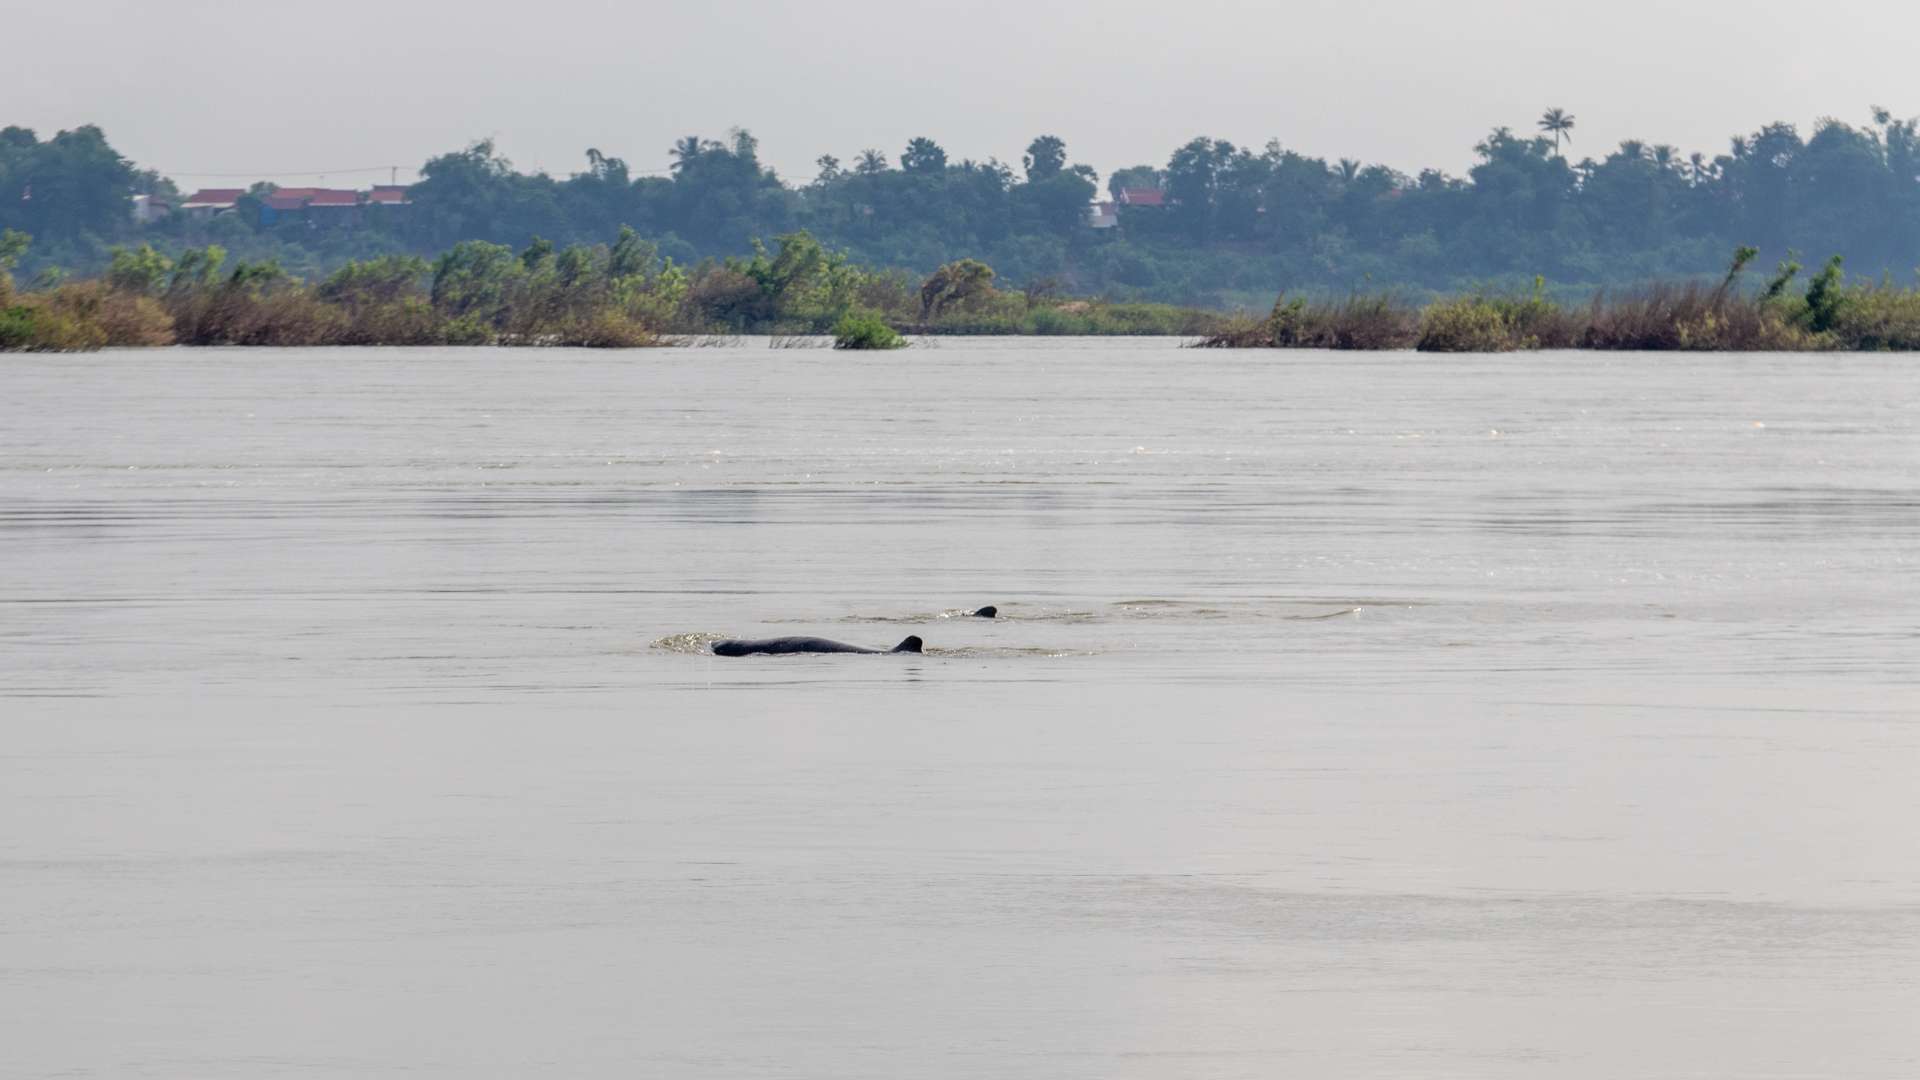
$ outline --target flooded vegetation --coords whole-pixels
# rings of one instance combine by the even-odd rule
[[[1717,286],[1684,281],[1596,295],[1583,305],[1554,300],[1540,278],[1528,294],[1485,292],[1416,304],[1395,293],[1354,294],[1338,300],[1283,296],[1259,320],[1150,304],[1120,304],[997,288],[993,269],[971,258],[942,267],[915,288],[903,275],[857,267],[803,233],[782,238],[775,251],[686,271],[627,228],[613,244],[558,249],[542,240],[519,252],[484,242],[463,242],[432,262],[409,255],[349,263],[312,286],[271,263],[226,265],[226,252],[211,246],[170,258],[149,247],[118,251],[104,276],[21,293],[4,270],[27,241],[12,233],[0,253],[0,351],[64,351],[161,346],[483,345],[628,348],[686,343],[692,335],[769,333],[788,345],[826,334],[837,349],[888,350],[907,345],[904,335],[1202,335],[1204,347],[1465,352],[1578,349],[1665,351],[1894,351],[1920,349],[1920,290],[1888,283],[1848,283],[1837,255],[1802,283],[1799,263],[1783,261],[1763,285],[1742,286],[1756,249],[1741,248]]]
[[[227,264],[227,251],[214,245],[169,257],[150,247],[117,250],[102,277],[21,292],[6,273],[6,263],[26,249],[27,237],[9,233],[9,251],[0,251],[0,351],[67,351],[171,345],[292,347],[462,345],[628,348],[682,343],[691,334],[831,335],[840,349],[889,349],[904,346],[903,331],[915,334],[1194,335],[1220,328],[1225,316],[1155,304],[1079,300],[1037,290],[999,290],[991,267],[964,259],[916,283],[903,274],[857,267],[804,233],[781,237],[774,252],[759,247],[751,257],[683,269],[627,228],[612,243],[563,248],[540,240],[519,251],[483,241],[461,242],[435,260],[397,254],[348,263],[316,283],[303,282],[273,262]]]
[[[1920,349],[1920,290],[1886,283],[1846,284],[1840,257],[1834,257],[1798,291],[1791,287],[1802,268],[1794,261],[1783,262],[1760,292],[1741,292],[1737,285],[1755,250],[1741,249],[1718,287],[1692,283],[1660,284],[1594,297],[1586,304],[1562,304],[1546,297],[1541,280],[1530,294],[1481,293],[1417,306],[1391,294],[1357,295],[1337,302],[1281,297],[1265,320],[1244,320],[1200,343],[1209,348],[1417,349],[1421,351],[1478,353],[1580,349],[1655,351],[1903,351]]]

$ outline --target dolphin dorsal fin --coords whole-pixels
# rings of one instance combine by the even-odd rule
[[[890,651],[896,653],[923,653],[923,643],[921,637],[910,635]]]

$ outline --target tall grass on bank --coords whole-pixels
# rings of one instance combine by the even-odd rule
[[[66,283],[44,292],[13,296],[9,287],[0,282],[0,351],[85,351],[111,347],[145,347],[172,344],[172,322],[166,311],[150,299],[116,293],[97,282]]]
[[[1719,284],[1657,284],[1568,306],[1549,299],[1543,281],[1526,294],[1475,293],[1418,306],[1395,294],[1354,294],[1337,301],[1281,296],[1264,318],[1250,319],[1175,307],[1058,296],[1051,281],[1001,290],[990,267],[967,258],[942,267],[916,287],[904,273],[857,268],[801,232],[781,238],[776,253],[756,245],[753,257],[683,269],[625,228],[613,244],[561,248],[537,239],[522,251],[479,241],[458,244],[434,261],[396,254],[347,264],[319,283],[298,280],[272,262],[229,265],[215,245],[166,255],[149,247],[118,251],[99,279],[19,289],[8,272],[28,243],[18,232],[0,234],[0,350],[77,350],[164,345],[481,345],[625,348],[714,342],[719,334],[830,335],[852,347],[884,347],[901,334],[1205,335],[1204,346],[1474,352],[1556,349],[1708,350],[1920,350],[1920,288],[1847,283],[1837,256],[1804,280],[1790,258],[1759,288],[1741,288],[1741,276],[1758,252],[1742,247]]]
[[[500,245],[460,244],[433,264],[412,256],[388,256],[349,264],[316,286],[294,279],[273,262],[225,265],[225,252],[217,246],[187,250],[172,259],[149,248],[117,251],[103,278],[20,294],[8,279],[0,292],[0,349],[69,351],[121,346],[185,345],[264,346],[484,344],[631,347],[659,344],[681,284],[648,256],[624,252],[631,234],[623,234],[621,245],[560,251],[538,244],[518,254]]]
[[[1419,338],[1420,312],[1404,300],[1389,294],[1368,295],[1354,294],[1341,301],[1311,301],[1301,298],[1289,298],[1282,294],[1265,320],[1244,320],[1201,341],[1201,347],[1242,348],[1255,347],[1350,350],[1379,350],[1411,348]]]
[[[39,292],[21,294],[15,287],[10,271],[16,260],[26,251],[29,237],[8,229],[0,234],[0,351],[80,351],[115,346],[147,346],[168,344],[172,341],[170,317],[158,304],[146,297],[126,295],[99,281],[64,283]]]
[[[1802,267],[1789,259],[1758,292],[1742,292],[1738,281],[1757,251],[1742,247],[1718,286],[1695,283],[1657,284],[1624,293],[1596,295],[1585,307],[1566,307],[1547,299],[1542,280],[1526,295],[1478,294],[1435,301],[1416,312],[1388,296],[1356,296],[1339,303],[1311,303],[1282,297],[1266,320],[1242,323],[1201,343],[1210,347],[1323,348],[1410,348],[1431,352],[1496,352],[1556,349],[1672,351],[1920,350],[1920,288],[1901,288],[1890,284],[1846,285],[1839,257],[1832,258],[1797,294],[1792,286]]]
[[[1230,321],[1222,314],[1155,303],[1136,303],[1089,299],[1026,301],[1018,293],[1000,293],[994,302],[945,311],[930,320],[907,322],[903,327],[913,333],[964,336],[1007,335],[1030,336],[1201,336],[1221,331]]]
[[[1544,282],[1537,278],[1532,294],[1524,297],[1480,295],[1433,302],[1422,312],[1416,348],[1425,351],[1462,352],[1498,352],[1520,350],[1573,348],[1580,342],[1579,318],[1544,298]]]
[[[902,329],[921,334],[1202,334],[1219,329],[1220,315],[1167,306],[1056,297],[1045,283],[1016,292],[995,288],[993,269],[971,259],[940,268],[916,288],[903,273],[861,270],[800,232],[780,239],[777,253],[756,245],[753,257],[681,269],[625,228],[614,244],[560,248],[537,239],[521,252],[487,242],[460,243],[434,261],[396,254],[348,264],[317,284],[297,280],[272,262],[229,265],[216,245],[165,255],[149,247],[117,251],[101,279],[20,295],[8,279],[0,303],[0,348],[62,350],[165,344],[243,346],[442,345],[629,347],[685,344],[737,333],[830,334],[850,348],[895,347]],[[16,258],[26,238],[10,233],[6,249]]]

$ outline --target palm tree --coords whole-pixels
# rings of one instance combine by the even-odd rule
[[[1543,131],[1553,135],[1556,153],[1560,152],[1562,137],[1571,142],[1571,132],[1575,127],[1575,117],[1561,108],[1556,107],[1547,109],[1538,122],[1538,127]]]
[[[1691,181],[1696,186],[1704,182],[1708,177],[1710,168],[1703,153],[1697,151],[1690,154],[1688,159],[1689,165],[1688,173]]]
[[[1338,172],[1344,182],[1352,183],[1360,172],[1362,162],[1355,159],[1341,158],[1338,163]]]
[[[1494,129],[1489,136],[1474,147],[1476,153],[1485,158],[1491,160],[1500,149],[1514,140],[1514,134],[1510,128],[1503,126]]]
[[[1677,160],[1677,148],[1667,144],[1661,144],[1653,147],[1652,152],[1652,159],[1660,169],[1664,171],[1673,168]]]
[[[1619,145],[1619,155],[1625,159],[1635,161],[1644,160],[1646,156],[1646,144],[1639,140],[1630,139],[1622,141]]]
[[[690,135],[676,141],[670,152],[675,161],[671,168],[676,174],[693,163],[702,153],[703,145],[699,137]]]

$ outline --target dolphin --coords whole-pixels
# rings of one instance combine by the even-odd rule
[[[977,617],[991,619],[997,617],[997,607],[988,605],[967,613],[970,617]]]
[[[724,640],[713,643],[712,653],[722,656],[742,656],[760,654],[778,655],[801,653],[846,653],[869,654],[900,653],[920,654],[924,643],[919,636],[909,636],[891,650],[869,649],[817,637],[791,636],[756,640]]]

